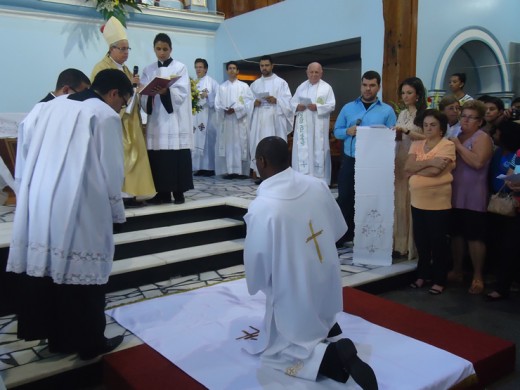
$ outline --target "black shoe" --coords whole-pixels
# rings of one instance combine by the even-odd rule
[[[90,360],[95,358],[100,355],[105,354],[114,350],[121,344],[124,339],[124,335],[120,335],[112,338],[105,338],[105,345],[101,348],[96,350],[90,351],[84,351],[79,353],[80,360]]]
[[[153,198],[146,200],[147,205],[148,204],[155,205],[159,205],[163,203],[163,201],[160,195],[158,194],[156,194]]]
[[[208,177],[216,176],[215,175],[215,171],[213,170],[206,170],[203,176]]]
[[[193,176],[204,176],[204,172],[203,170],[199,170],[195,172],[194,172]]]
[[[344,369],[355,381],[363,390],[378,390],[378,385],[374,372],[371,367],[357,356],[357,351],[353,343],[350,339],[342,339],[335,343],[334,343]]]
[[[224,176],[223,174],[223,179],[230,180],[232,180],[234,178],[233,174],[225,174]]]
[[[145,203],[140,201],[137,201],[135,197],[131,198],[123,198],[124,206],[126,208],[137,208],[144,207],[145,205]]]
[[[174,204],[183,204],[185,202],[185,198],[183,193],[175,193],[173,194],[174,198]]]
[[[262,183],[263,179],[258,179],[254,181],[254,184],[259,185]]]

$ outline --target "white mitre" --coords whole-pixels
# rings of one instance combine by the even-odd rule
[[[126,30],[119,20],[113,16],[106,22],[103,31],[103,36],[109,46],[110,46],[119,41],[123,40],[127,40],[127,35]]]

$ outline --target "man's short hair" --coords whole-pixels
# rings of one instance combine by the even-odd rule
[[[273,63],[273,61],[271,56],[269,55],[263,55],[260,59],[259,61],[269,61],[272,65]]]
[[[484,95],[480,97],[477,99],[485,103],[489,103],[494,104],[497,108],[498,110],[503,111],[505,108],[504,102],[500,98],[493,96],[488,95]]]
[[[459,78],[460,81],[465,84],[466,82],[466,74],[464,73],[454,73],[450,76],[452,77],[454,76]]]
[[[238,70],[239,70],[239,66],[237,62],[235,61],[230,61],[226,63],[226,70],[228,69],[230,65],[235,65],[237,69]]]
[[[362,80],[364,79],[369,80],[376,79],[377,84],[380,85],[381,83],[381,77],[379,73],[375,71],[368,71],[364,73],[361,79]]]
[[[167,43],[170,49],[172,48],[172,43],[170,38],[167,34],[163,33],[158,33],[154,39],[153,43],[154,47],[157,43],[158,42],[162,42]]]
[[[194,66],[195,65],[198,63],[202,63],[204,67],[204,69],[208,70],[208,63],[205,59],[201,58],[197,58],[194,62]]]
[[[106,69],[99,72],[95,77],[90,88],[102,95],[104,95],[110,91],[110,90],[117,89],[120,96],[133,95],[133,88],[131,83],[127,76],[123,72],[118,69]]]
[[[74,90],[78,89],[82,84],[90,85],[91,84],[89,79],[84,73],[77,69],[73,68],[68,68],[60,73],[58,77],[55,90],[57,91],[61,89],[65,86],[68,86]]]
[[[273,167],[278,170],[285,170],[289,165],[289,160],[290,156],[287,142],[281,138],[276,136],[268,136],[270,137],[263,138],[258,144],[256,149],[255,158],[262,157]]]

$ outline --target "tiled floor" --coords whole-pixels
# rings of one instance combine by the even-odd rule
[[[14,315],[0,317],[0,374],[8,387],[27,383],[62,371],[80,367],[89,363],[81,361],[74,355],[57,355],[49,353],[45,340],[29,342],[21,341],[16,338],[16,319]],[[244,273],[243,266],[235,266],[229,268],[166,280],[159,283],[150,284],[131,289],[107,294],[106,300],[108,308],[141,300],[153,298],[167,294],[177,293],[221,282],[243,277]],[[239,180],[224,180],[220,177],[208,178],[203,177],[194,179],[195,189],[186,193],[186,207],[191,201],[217,197],[227,197],[231,196],[249,200],[254,199],[257,187],[251,179]],[[357,285],[383,278],[396,273],[408,271],[416,265],[412,262],[404,262],[388,267],[369,266],[352,263],[352,249],[344,248],[338,251],[342,263],[341,267],[344,285]],[[125,340],[119,349],[127,348],[142,343],[135,336],[120,326],[107,316],[107,337],[124,334]],[[12,222],[14,207],[4,207],[0,208],[0,222]],[[129,215],[137,213],[139,209],[134,209]],[[332,193],[336,196],[337,190],[332,189]]]

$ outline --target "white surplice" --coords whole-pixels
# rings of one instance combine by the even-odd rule
[[[292,167],[302,173],[320,178],[330,185],[331,177],[331,168],[330,145],[329,141],[330,115],[335,108],[335,97],[331,86],[323,80],[319,80],[319,82],[313,85],[308,81],[303,82],[297,89],[291,100],[291,104],[296,117],[292,153]],[[301,112],[296,112],[297,105],[308,99],[312,103],[317,104],[317,111],[311,111],[307,109]]]
[[[173,110],[171,114],[167,112],[162,103],[158,94],[153,97],[152,115],[148,115],[146,141],[148,150],[170,150],[191,149],[193,146],[193,131],[192,118],[191,87],[189,75],[186,66],[177,60],[173,60],[168,66],[159,68],[157,61],[145,67],[141,78],[141,82],[146,85],[156,77],[182,76],[169,88]],[[141,102],[142,107],[147,107],[147,102],[148,96],[142,95]]]
[[[219,86],[215,102],[215,108],[217,116],[217,132],[216,165],[215,169],[217,174],[233,174],[248,175],[250,162],[249,157],[249,144],[250,114],[249,110],[250,104],[253,99],[252,93],[248,85],[242,81],[236,80],[232,82],[228,80]],[[223,111],[228,108],[233,108],[235,112],[231,114],[227,114]]]
[[[125,222],[125,214],[120,192],[124,177],[122,132],[120,116],[102,100],[95,98],[80,102],[62,97],[42,105],[32,127],[25,130],[32,136],[22,163],[24,168],[21,177],[8,262],[6,270],[38,277],[49,276],[58,284],[106,284],[111,270],[114,250],[112,227],[113,222]]]
[[[291,93],[287,82],[275,74],[268,77],[262,77],[254,81],[250,87],[255,99],[260,99],[259,94],[268,93],[269,96],[276,97],[277,101],[276,104],[269,104],[263,99],[260,106],[253,108],[252,115],[250,137],[250,151],[251,157],[254,157],[257,145],[264,138],[270,136],[277,136],[286,140],[288,134],[292,131],[292,127],[294,116],[290,101],[291,97]],[[256,170],[256,165],[253,161],[250,167]]]
[[[207,75],[198,80],[197,87],[200,92],[205,90],[208,94],[206,98],[201,98],[199,101],[202,110],[193,116],[194,146],[192,152],[192,168],[194,171],[199,170],[215,170],[215,147],[217,131],[215,125],[215,110],[214,106],[217,91],[219,86],[216,80]]]
[[[247,234],[244,247],[244,263],[249,293],[253,295],[262,290],[266,296],[265,330],[268,334],[265,345],[252,349],[250,353],[261,353],[261,359],[266,364],[294,376],[315,380],[326,346],[323,342],[334,324],[337,313],[342,311],[342,292],[340,268],[335,242],[345,233],[347,227],[336,201],[323,181],[288,168],[284,171],[263,181],[257,191],[257,197],[252,201],[244,218],[247,225]]]

